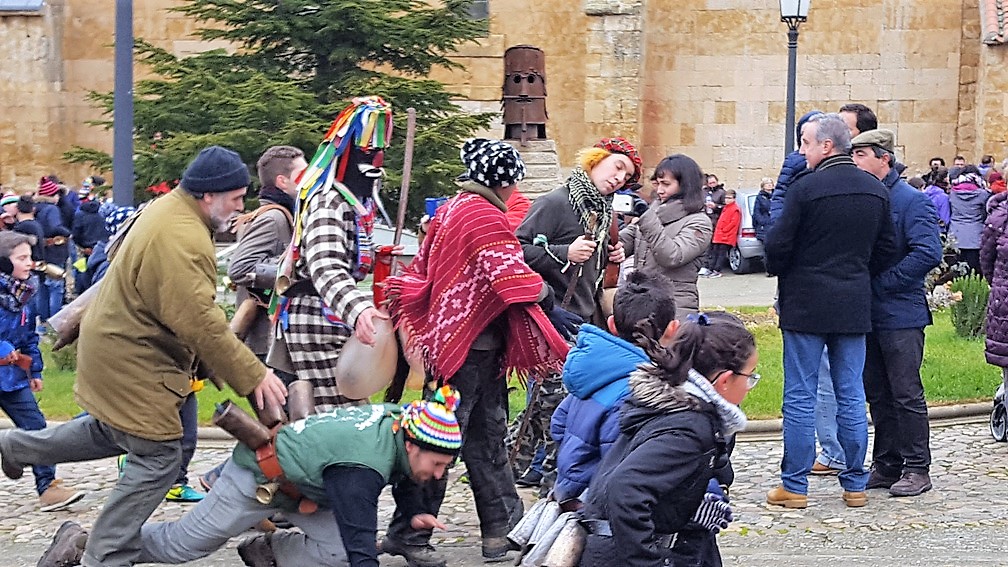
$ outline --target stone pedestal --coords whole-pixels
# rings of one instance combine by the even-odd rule
[[[547,139],[548,140],[530,140],[523,146],[519,140],[506,140],[506,142],[514,146],[522,157],[527,169],[526,176],[519,185],[521,192],[531,199],[550,191],[559,186],[563,182],[555,141]]]

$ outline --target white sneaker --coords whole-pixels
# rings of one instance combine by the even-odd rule
[[[698,276],[704,277],[708,276],[711,272],[705,267],[701,267],[698,272]]]

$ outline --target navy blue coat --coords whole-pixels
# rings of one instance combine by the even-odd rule
[[[578,334],[577,344],[569,353],[563,369],[563,382],[570,393],[553,414],[551,422],[551,434],[558,445],[557,460],[557,477],[554,488],[554,495],[558,503],[578,497],[588,486],[606,452],[619,436],[619,405],[629,392],[628,376],[640,364],[650,361],[642,349],[593,325],[583,324]]]
[[[4,308],[0,308],[0,341],[8,344],[1,349],[6,352],[16,349],[22,353],[30,356],[32,360],[29,374],[16,365],[0,365],[0,390],[7,392],[19,390],[29,386],[29,378],[42,378],[43,361],[38,347],[39,337],[35,328],[35,322],[34,297],[18,311],[10,311]],[[34,285],[39,285],[37,280]]]
[[[872,320],[873,330],[892,330],[921,328],[931,324],[932,319],[924,287],[924,281],[926,274],[941,263],[942,249],[935,206],[927,195],[915,189],[900,178],[896,170],[892,169],[882,181],[889,189],[890,210],[895,234],[895,264],[874,277],[872,281]]]
[[[837,333],[862,334],[871,332],[871,278],[893,263],[894,239],[887,189],[876,177],[857,168],[849,156],[841,154],[825,158],[812,173],[800,176],[787,193],[784,209],[769,231],[765,245],[767,272],[779,276],[780,329],[804,333],[823,334]]]
[[[770,207],[770,222],[771,224],[778,219],[783,209],[785,197],[788,189],[800,174],[807,171],[807,162],[805,156],[801,154],[796,150],[786,156],[782,165],[781,170],[777,178],[777,182],[771,196]]]
[[[43,202],[36,202],[36,219],[42,227],[45,238],[52,238],[57,236],[70,237],[72,232],[64,225],[60,210],[57,205]],[[56,246],[45,246],[43,255],[45,262],[63,267],[69,256],[69,243]]]
[[[99,213],[100,202],[92,201],[83,202],[73,217],[72,235],[75,243],[82,248],[93,248],[97,242],[107,240],[109,236],[104,219]]]
[[[752,213],[752,218],[753,226],[757,239],[761,242],[765,241],[766,234],[771,224],[771,194],[761,190],[756,197]]]

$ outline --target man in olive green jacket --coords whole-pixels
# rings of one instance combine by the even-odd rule
[[[247,168],[237,153],[214,145],[203,150],[185,171],[179,188],[148,206],[127,232],[82,323],[78,347],[76,400],[89,414],[57,427],[35,432],[15,430],[0,435],[1,470],[10,478],[20,478],[26,465],[92,460],[127,453],[129,463],[95,522],[81,562],[88,567],[130,566],[137,562],[140,552],[140,527],[159,504],[177,476],[182,451],[179,407],[191,390],[190,380],[198,358],[240,395],[254,394],[259,407],[283,405],[286,393],[283,383],[230,331],[223,311],[216,304],[216,263],[211,233],[243,208],[243,198],[250,179]]]

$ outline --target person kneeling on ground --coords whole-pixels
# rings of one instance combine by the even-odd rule
[[[367,567],[379,566],[376,539],[378,499],[384,487],[406,477],[421,483],[441,478],[461,448],[462,436],[454,411],[458,403],[458,394],[446,386],[436,392],[431,401],[416,401],[401,407],[389,404],[340,407],[281,427],[274,440],[276,456],[285,477],[303,496],[331,510],[299,513],[297,503],[278,490],[270,504],[261,504],[255,496],[267,483],[252,450],[239,443],[208,496],[177,521],[143,525],[139,563],[183,563],[205,557],[225,545],[230,538],[239,535],[282,508],[299,531],[290,530],[258,535],[239,544],[238,553],[247,566],[305,565]],[[68,521],[62,525],[38,565],[48,567],[78,565],[87,537],[80,526]],[[399,509],[410,515],[414,529],[445,528],[435,516],[404,509],[408,502],[398,502]]]
[[[584,525],[590,531],[580,562],[581,567],[611,566],[613,557],[620,557],[622,566],[637,567],[660,565],[722,565],[714,537],[682,537],[704,500],[711,479],[727,454],[728,441],[745,426],[746,418],[738,405],[759,379],[755,369],[758,357],[754,338],[738,318],[726,313],[701,313],[680,326],[667,350],[655,339],[644,339],[645,351],[653,362],[630,375],[630,393],[621,410],[619,438],[604,457],[590,485],[584,509]]]

